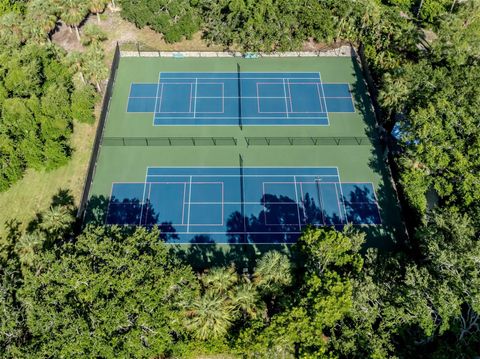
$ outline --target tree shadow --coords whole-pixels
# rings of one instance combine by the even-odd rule
[[[52,201],[51,206],[53,207],[58,206],[62,206],[67,207],[73,209],[75,208],[74,198],[69,189],[61,189],[52,197]]]
[[[376,226],[360,227],[367,235],[366,247],[374,247],[385,250],[390,250],[399,249],[406,245],[407,236],[405,220],[401,207],[396,187],[393,181],[392,171],[388,159],[388,151],[387,146],[388,134],[377,122],[376,116],[382,116],[378,105],[374,108],[373,104],[376,100],[376,94],[370,94],[367,84],[364,79],[364,73],[356,58],[352,56],[352,60],[356,82],[353,86],[353,94],[357,110],[362,116],[366,125],[364,135],[370,138],[371,146],[371,155],[368,165],[374,172],[380,176],[381,180],[376,189],[377,199],[381,212],[382,226]],[[363,212],[367,209],[359,209]]]
[[[144,203],[137,197],[109,198],[102,196],[92,196],[87,203],[84,224],[89,223],[96,225],[119,225],[127,231],[131,231],[140,225],[148,228],[159,227],[161,233],[159,238],[169,244],[171,253],[190,265],[196,270],[200,271],[208,267],[234,265],[240,271],[252,273],[257,259],[267,251],[276,250],[292,256],[291,246],[296,243],[302,232],[308,225],[327,226],[342,230],[347,220],[356,224],[367,224],[368,231],[373,232],[369,225],[379,223],[380,219],[377,207],[373,206],[375,195],[372,189],[355,186],[341,199],[335,196],[334,209],[331,201],[328,209],[322,201],[319,188],[321,184],[305,188],[299,205],[295,200],[287,195],[266,193],[244,215],[238,209],[226,214],[227,218],[221,232],[203,233],[186,233],[183,224],[179,227],[170,221],[161,221],[162,214],[154,212],[157,207],[148,201]],[[328,189],[336,192],[338,187]],[[345,203],[342,209],[340,203]]]

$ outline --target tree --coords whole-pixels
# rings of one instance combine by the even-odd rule
[[[98,98],[97,94],[94,89],[91,85],[84,85],[75,89],[72,95],[71,102],[72,118],[77,121],[84,123],[94,123],[95,119],[94,108]]]
[[[98,92],[101,92],[101,87],[100,82],[105,79],[108,75],[108,69],[104,62],[104,54],[102,49],[98,46],[94,44],[87,51],[85,55],[84,69],[85,75],[89,80],[93,84],[96,86]]]
[[[308,228],[300,239],[298,248],[303,256],[304,262],[303,274],[299,288],[291,293],[289,305],[281,312],[273,316],[270,321],[268,326],[261,322],[256,322],[241,333],[239,339],[241,354],[260,357],[287,355],[308,356],[312,357],[326,355],[329,349],[329,337],[339,324],[352,310],[354,298],[353,289],[354,280],[361,271],[363,262],[359,253],[360,247],[365,237],[349,229],[344,232],[338,232],[333,229],[324,229]]]
[[[89,24],[84,27],[83,32],[82,45],[86,45],[87,46],[91,44],[97,44],[107,39],[106,33],[102,30],[101,29],[101,28],[94,24]]]
[[[46,234],[50,240],[55,240],[66,239],[67,234],[70,230],[75,220],[71,212],[65,207],[61,206],[52,207],[43,214],[42,221],[40,227]]]
[[[47,39],[50,41],[49,35],[56,26],[57,20],[53,3],[49,1],[36,0],[29,3],[27,7],[25,26],[28,33],[32,40],[40,41]]]
[[[209,289],[200,297],[192,301],[185,314],[185,327],[193,333],[194,337],[202,340],[213,339],[223,337],[227,334],[228,330],[232,324],[234,319],[234,306],[226,297],[219,295],[213,289]]]
[[[263,255],[261,259],[258,262],[254,274],[254,283],[265,293],[276,295],[280,293],[284,288],[289,286],[292,284],[291,265],[290,261],[287,256],[284,255],[277,251],[270,251]]]
[[[79,42],[81,40],[79,31],[78,27],[85,18],[88,12],[88,8],[87,4],[83,1],[79,0],[62,0],[60,5],[61,11],[60,15],[61,19],[65,22],[67,26],[72,27],[75,29],[76,36]]]
[[[75,73],[79,75],[81,80],[84,85],[87,84],[86,79],[85,81],[84,71],[85,57],[83,53],[73,51],[68,54],[65,59],[65,62],[74,72]]]
[[[96,14],[98,24],[100,24],[101,23],[100,14],[101,13],[103,12],[106,6],[106,4],[110,1],[108,0],[89,0],[89,9],[91,13]]]
[[[167,42],[173,42],[180,41],[183,37],[190,38],[194,33],[200,29],[200,23],[197,9],[194,2],[187,0],[170,1],[164,0],[145,0],[131,1],[123,0],[121,3],[121,13],[122,17],[130,21],[140,28],[149,26],[156,31],[162,33]]]
[[[61,241],[39,253],[42,269],[28,271],[25,275],[24,283],[19,296],[26,309],[26,320],[34,342],[36,355],[59,356],[83,355],[99,357],[150,357],[167,354],[172,350],[176,334],[181,336],[182,328],[178,324],[181,318],[176,308],[179,303],[195,295],[196,280],[189,268],[181,264],[168,254],[168,249],[159,239],[159,233],[156,229],[150,233],[142,229],[130,234],[123,233],[119,228],[90,227],[73,242]]]

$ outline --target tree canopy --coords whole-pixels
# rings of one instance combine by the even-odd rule
[[[241,258],[248,268],[235,266],[235,260],[222,253],[217,256],[225,261],[210,268],[193,267],[187,260],[217,248],[189,248],[186,256],[161,241],[158,230],[92,226],[80,230],[74,221],[75,206],[55,203],[22,230],[16,221],[8,222],[9,233],[0,240],[0,349],[4,357],[196,357],[209,354],[232,355],[248,358],[470,358],[478,356],[480,299],[480,161],[480,90],[480,6],[477,0],[330,0],[326,1],[242,0],[148,1],[120,1],[122,16],[140,27],[152,27],[169,43],[190,37],[199,30],[206,40],[236,49],[252,51],[296,50],[313,40],[329,45],[349,41],[363,50],[370,72],[374,96],[378,91],[379,113],[378,123],[388,135],[394,127],[399,134],[388,160],[395,171],[405,210],[414,220],[409,225],[410,238],[390,252],[365,248],[363,228],[307,228],[296,246],[263,252],[259,247],[253,258]],[[67,162],[71,151],[69,143],[73,121],[93,122],[92,108],[106,73],[100,42],[104,35],[94,26],[78,29],[88,11],[97,14],[105,10],[105,1],[0,1],[0,191],[20,179],[26,169],[53,169]],[[59,17],[75,29],[89,47],[82,53],[65,53],[49,42],[49,34]]]

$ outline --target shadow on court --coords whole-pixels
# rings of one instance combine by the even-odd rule
[[[85,222],[96,225],[113,224],[121,224],[126,231],[133,231],[140,222],[153,223],[158,226],[161,232],[160,238],[171,245],[171,251],[181,259],[191,264],[196,271],[207,267],[234,264],[239,270],[252,271],[257,258],[269,250],[278,250],[292,256],[291,247],[299,238],[299,212],[304,222],[303,230],[308,224],[323,226],[333,226],[340,231],[348,218],[348,222],[375,223],[379,220],[378,206],[372,206],[373,192],[363,186],[350,184],[351,190],[343,197],[346,219],[338,213],[328,213],[321,205],[320,198],[307,192],[302,199],[302,207],[298,206],[294,199],[287,196],[266,194],[260,199],[261,208],[258,212],[245,215],[238,211],[232,212],[226,219],[226,230],[222,239],[208,234],[190,234],[187,241],[184,235],[180,238],[174,225],[170,222],[161,222],[162,213],[155,213],[153,205],[148,211],[149,203],[142,204],[139,198],[110,199],[103,196],[90,198],[85,216]],[[370,232],[377,226],[364,226]]]
[[[353,87],[353,93],[357,110],[361,113],[364,120],[367,125],[365,135],[372,139],[373,145],[369,165],[372,170],[380,175],[382,179],[382,183],[376,190],[378,204],[381,209],[382,226],[370,226],[361,229],[367,233],[367,247],[374,247],[386,250],[391,250],[405,245],[406,233],[398,200],[387,161],[385,140],[383,131],[377,125],[375,114],[364,77],[363,71],[355,58],[352,58],[355,74],[356,82]]]

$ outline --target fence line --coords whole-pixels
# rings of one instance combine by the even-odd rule
[[[83,192],[79,207],[77,214],[77,218],[83,220],[88,200],[88,197],[95,172],[99,152],[106,120],[109,109],[112,92],[121,55],[120,54],[120,50],[118,42],[117,42],[112,63],[110,69],[110,73],[102,101],[102,106],[98,125],[93,145],[93,148],[89,164],[87,175],[85,180]]]
[[[319,146],[323,145],[328,146],[363,146],[370,145],[373,141],[368,137],[244,137],[248,147],[249,146]]]
[[[105,146],[237,146],[237,140],[232,137],[104,137],[102,145]]]
[[[355,50],[349,45],[344,45],[334,49],[311,51],[300,51],[278,52],[264,53],[266,52],[250,53],[246,53],[229,51],[225,52],[203,51],[161,51],[139,42],[128,42],[120,44],[120,57],[160,57],[167,58],[212,57],[241,57],[248,58],[291,57],[328,57],[332,56],[339,57],[350,57],[355,56]]]

